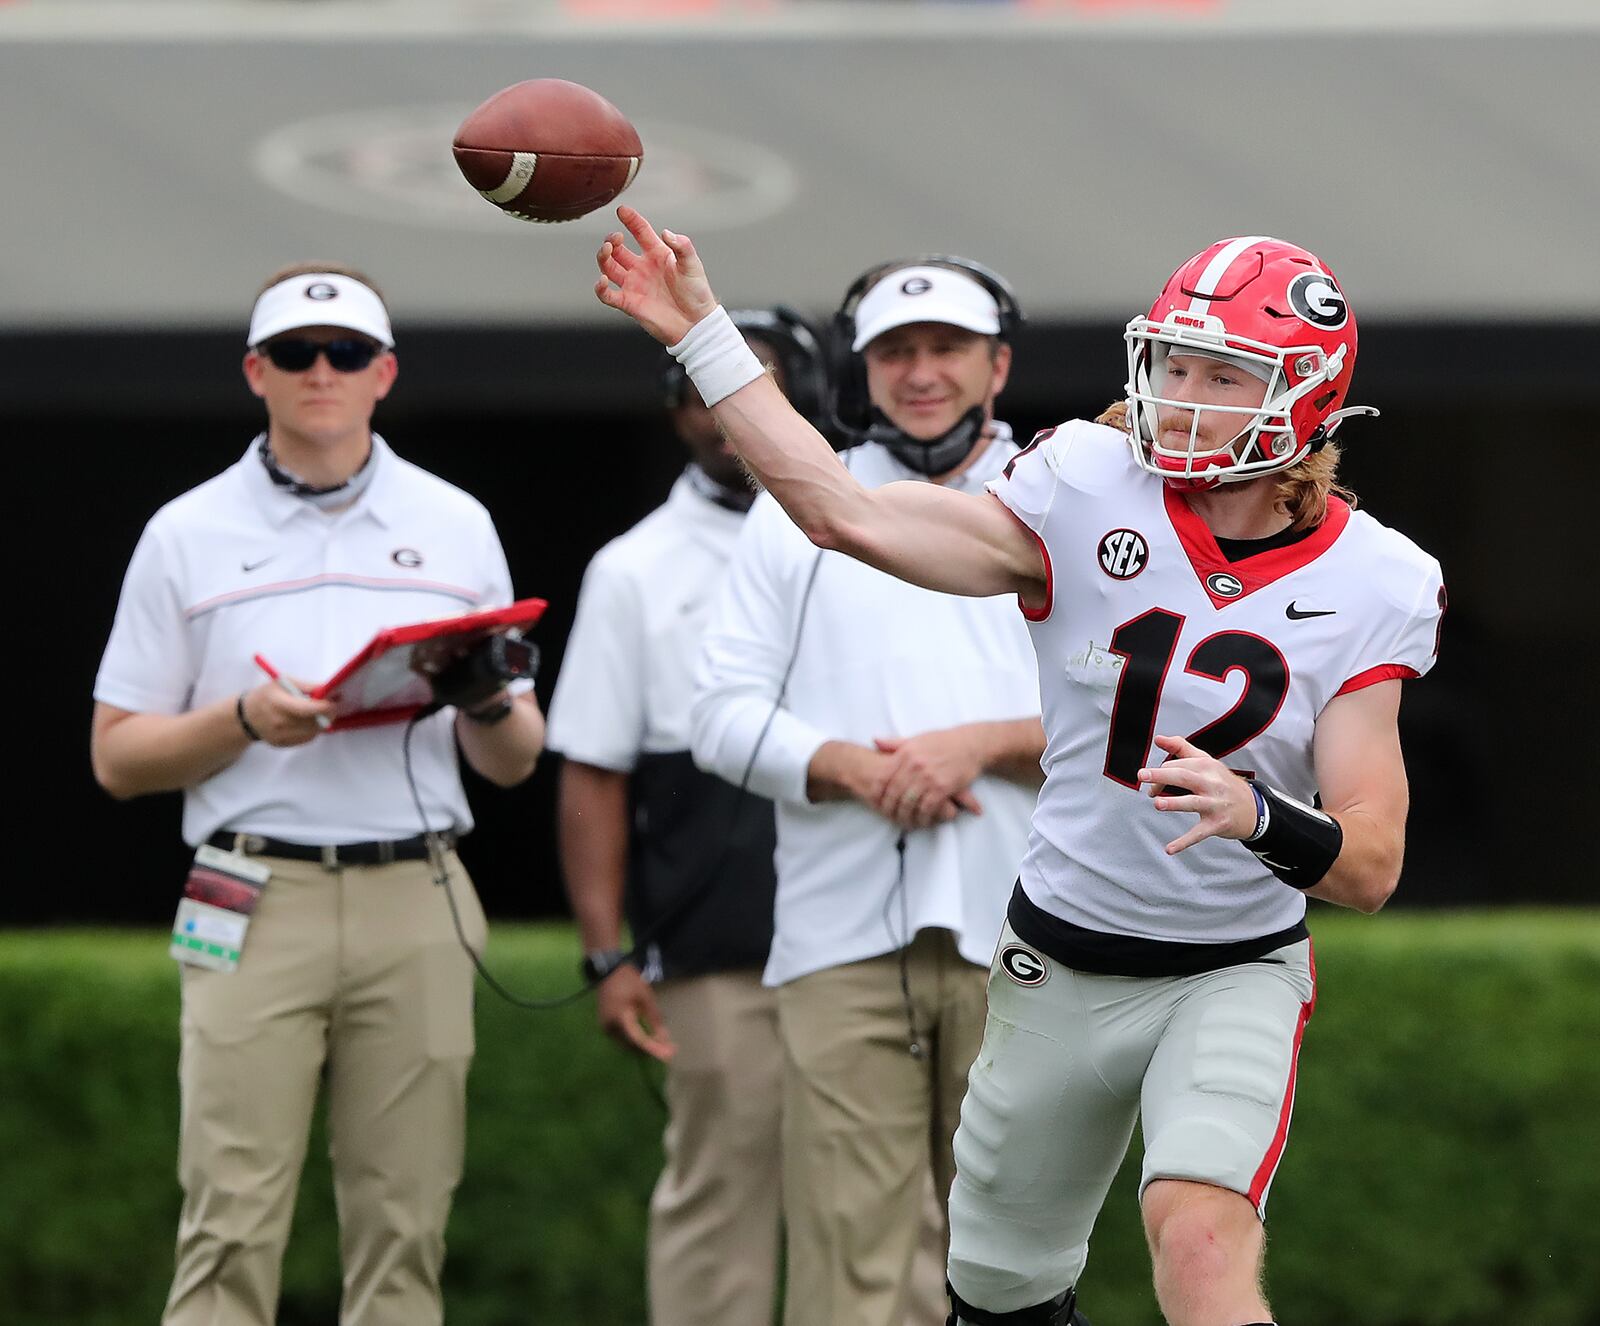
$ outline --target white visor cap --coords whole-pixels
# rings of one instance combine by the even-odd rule
[[[890,273],[869,290],[857,306],[852,350],[858,352],[883,333],[897,327],[918,323],[943,323],[990,336],[1000,332],[999,308],[994,296],[975,279],[951,268],[928,265],[903,268]]]
[[[362,282],[348,276],[332,273],[309,273],[291,277],[268,288],[259,297],[252,312],[246,344],[253,347],[285,332],[315,326],[339,327],[358,332],[392,349],[394,342],[387,310],[376,292]]]

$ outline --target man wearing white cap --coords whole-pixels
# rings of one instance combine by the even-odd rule
[[[692,751],[701,766],[775,801],[778,833],[775,933],[764,980],[776,988],[785,1064],[783,1197],[788,1241],[787,1326],[894,1326],[942,1321],[943,1233],[936,1256],[919,1258],[931,1179],[942,1212],[953,1173],[951,1139],[985,1016],[985,971],[999,936],[1039,783],[1043,739],[1034,657],[1012,599],[967,600],[914,588],[841,555],[818,552],[774,500],[763,495],[747,519],[700,657],[692,722]],[[837,423],[859,443],[844,455],[852,474],[869,487],[905,480],[978,493],[1018,454],[1007,427],[993,418],[994,399],[1005,385],[1019,310],[1004,281],[966,260],[943,258],[884,263],[854,282],[835,318]]]
[[[96,685],[91,755],[97,780],[117,798],[181,789],[184,837],[198,852],[174,929],[182,976],[180,1178],[185,1194],[165,1323],[274,1323],[281,1264],[318,1084],[325,1079],[344,1272],[341,1320],[346,1326],[440,1322],[443,1230],[463,1159],[465,1078],[473,1047],[472,966],[451,919],[452,898],[468,943],[481,948],[486,922],[470,881],[453,851],[429,852],[472,829],[456,752],[492,782],[509,787],[527,778],[542,747],[544,722],[529,688],[493,669],[462,685],[435,679],[441,710],[417,723],[405,758],[398,725],[327,729],[332,708],[288,682],[264,680],[252,657],[262,653],[288,678],[325,679],[382,628],[511,602],[508,566],[488,512],[467,494],[395,455],[370,424],[398,373],[388,313],[370,279],[348,268],[306,264],[277,273],[260,293],[250,322],[243,374],[267,412],[267,427],[231,467],[157,511],[133,553]]]

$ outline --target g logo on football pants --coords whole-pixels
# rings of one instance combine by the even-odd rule
[[[1006,944],[998,956],[999,965],[1014,982],[1025,987],[1041,986],[1049,977],[1049,968],[1044,959],[1028,947],[1016,943]]]

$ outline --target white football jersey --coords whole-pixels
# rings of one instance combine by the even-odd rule
[[[1209,839],[1171,857],[1163,849],[1195,820],[1158,809],[1137,786],[1137,770],[1166,758],[1152,742],[1156,735],[1183,735],[1240,772],[1249,772],[1307,804],[1317,795],[1311,751],[1315,721],[1332,697],[1387,679],[1420,676],[1433,664],[1445,597],[1438,563],[1403,536],[1332,497],[1324,524],[1298,541],[1229,562],[1206,526],[1177,491],[1135,465],[1126,436],[1108,427],[1076,420],[1041,434],[988,488],[1037,534],[1047,557],[1049,602],[1029,619],[1038,662],[1047,745],[1044,783],[1020,880],[1025,897],[1046,914],[1091,932],[1171,943],[1228,944],[1280,933],[1304,922],[1305,896],[1276,878],[1237,841]]]

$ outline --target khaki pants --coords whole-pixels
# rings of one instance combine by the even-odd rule
[[[985,971],[962,958],[946,930],[923,930],[906,951],[908,985],[922,1057],[912,1057],[897,954],[816,972],[779,987],[779,1015],[786,1057],[783,1134],[785,1214],[790,1252],[785,1326],[898,1326],[908,1320],[943,1321],[943,1257],[917,1257],[927,1229],[929,1172],[942,1209],[953,1174],[952,1141],[969,1070],[981,1041],[985,1012]]]
[[[664,1136],[665,1166],[652,1195],[648,1254],[650,1319],[653,1326],[772,1326],[779,1257],[781,1190],[780,1141],[782,1066],[775,992],[762,987],[758,971],[711,974],[666,981],[655,990],[662,1014],[678,1048],[665,1079],[670,1119]]]
[[[473,1049],[473,969],[454,932],[445,896],[424,861],[326,871],[318,864],[263,857],[273,870],[252,922],[237,972],[182,968],[179,1177],[184,1190],[176,1269],[164,1317],[169,1326],[268,1326],[275,1321],[281,1266],[316,1093],[324,1076],[344,1278],[340,1319],[344,1326],[423,1326],[443,1320],[439,1283],[445,1223],[463,1159],[466,1073]],[[465,869],[450,855],[451,884],[468,941],[481,948],[486,934],[483,914]]]

